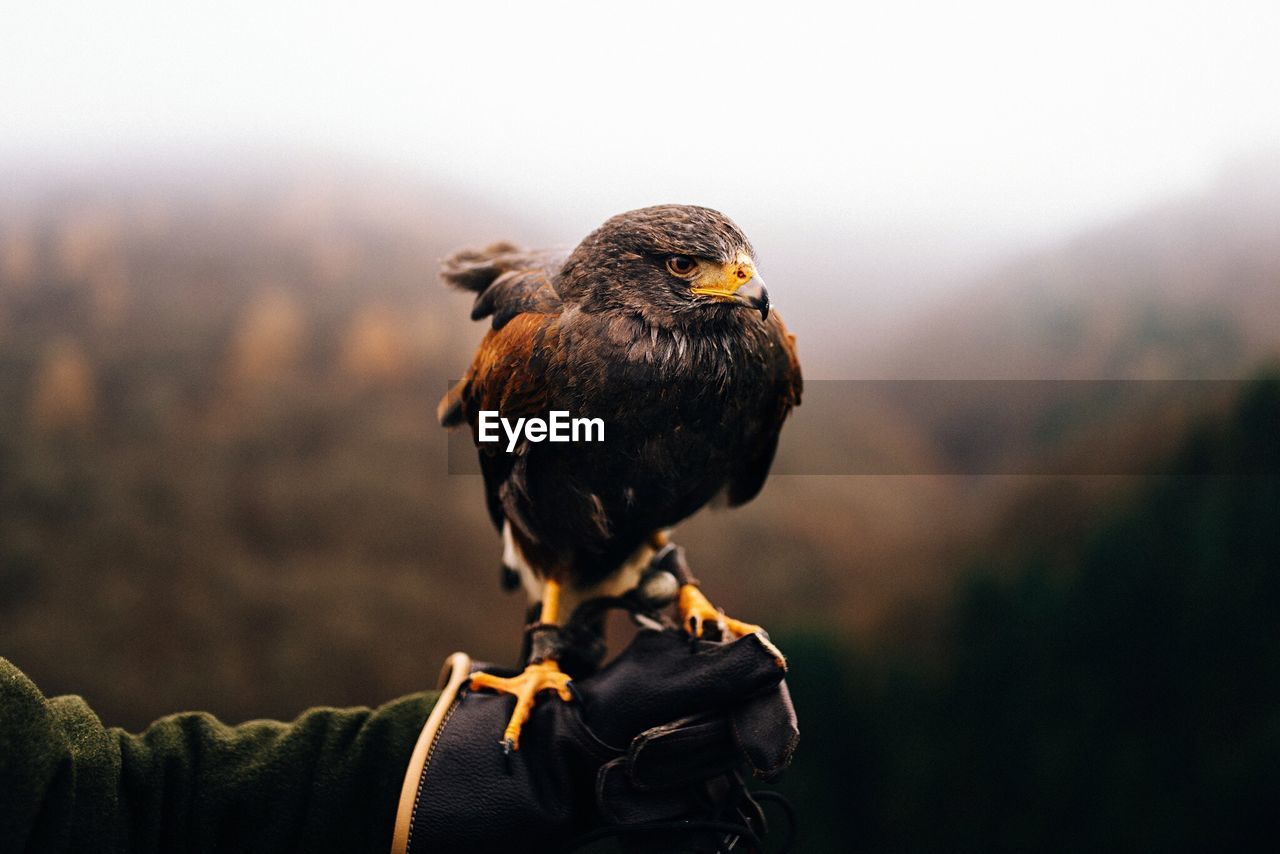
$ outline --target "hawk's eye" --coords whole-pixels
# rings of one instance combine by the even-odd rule
[[[685,278],[689,278],[697,271],[698,267],[697,261],[693,258],[685,255],[672,255],[667,258],[666,263],[667,270],[672,274],[678,277]]]

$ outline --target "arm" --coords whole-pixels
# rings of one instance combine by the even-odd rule
[[[417,693],[374,709],[311,709],[292,722],[254,721],[231,727],[204,713],[185,713],[162,718],[137,736],[104,726],[80,697],[47,698],[9,662],[0,658],[0,850],[9,851],[305,851],[387,852],[405,770],[416,740],[435,701],[436,693]]]

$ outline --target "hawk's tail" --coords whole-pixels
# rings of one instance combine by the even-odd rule
[[[480,250],[462,250],[448,257],[442,262],[441,277],[451,287],[476,293],[471,315],[472,321],[492,316],[492,327],[499,330],[516,315],[530,311],[547,313],[560,309],[560,298],[550,281],[563,263],[563,254],[557,250],[528,251],[506,242],[499,242]]]
[[[513,244],[506,242],[499,242],[478,250],[472,249],[458,251],[443,260],[440,274],[445,283],[461,290],[483,293],[501,274],[523,267],[528,258],[528,253]]]

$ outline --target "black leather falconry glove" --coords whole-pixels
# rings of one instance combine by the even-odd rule
[[[565,851],[598,836],[618,836],[629,851],[712,851],[764,833],[758,807],[743,794],[741,771],[767,781],[777,777],[789,762],[799,737],[794,712],[783,678],[786,664],[780,652],[759,633],[727,643],[695,642],[676,630],[644,630],[615,661],[593,675],[571,683],[574,701],[540,700],[525,726],[519,750],[505,757],[498,743],[514,702],[511,696],[465,689],[475,665],[463,653],[454,654],[445,665],[446,688],[422,732],[408,770],[395,829],[392,853],[518,851],[522,854]]]

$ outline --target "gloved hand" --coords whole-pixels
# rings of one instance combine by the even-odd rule
[[[744,824],[739,812],[740,770],[769,781],[787,766],[799,738],[795,716],[784,681],[785,662],[778,650],[761,635],[751,635],[728,643],[696,642],[675,630],[643,630],[618,658],[594,675],[570,683],[575,699],[568,704],[550,695],[540,699],[524,729],[519,750],[505,757],[498,743],[514,702],[510,696],[465,690],[474,665],[464,654],[454,654],[446,665],[447,685],[421,736],[407,775],[396,828],[392,854],[455,851],[532,854],[567,850],[583,833],[618,834],[633,851],[680,851],[692,842],[711,852],[730,830],[681,824],[682,832],[671,834],[671,822],[693,821]],[[761,832],[747,815],[749,831]]]

